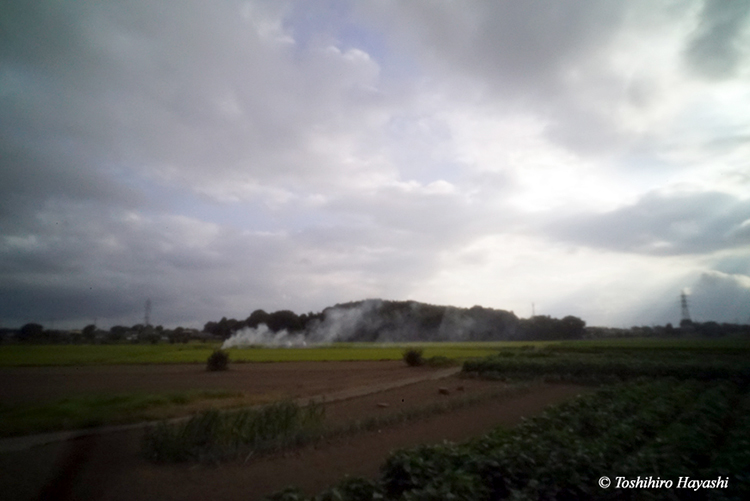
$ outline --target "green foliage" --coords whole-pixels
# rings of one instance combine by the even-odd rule
[[[739,381],[750,381],[750,363],[744,350],[705,352],[696,350],[666,349],[650,352],[639,350],[584,348],[572,350],[552,346],[542,350],[519,350],[515,356],[510,356],[507,352],[481,359],[465,361],[462,372],[488,378],[511,378],[524,379],[540,377],[550,380],[566,380],[580,382],[615,382],[641,377],[674,377],[682,379],[690,378],[703,380],[728,379]]]
[[[404,350],[403,357],[406,364],[413,367],[416,366],[420,366],[424,364],[423,354],[423,350],[414,348]]]
[[[585,322],[579,318],[572,316],[567,316],[562,319],[557,319],[546,316],[539,315],[526,319],[519,319],[520,338],[526,339],[543,340],[582,339],[585,334]]]
[[[362,478],[355,477],[353,478],[347,478],[335,486],[319,494],[313,498],[313,501],[373,501],[383,499],[383,493],[381,488],[378,483]]]
[[[459,362],[446,356],[436,355],[424,359],[424,364],[431,367],[448,367],[458,365]]]
[[[703,478],[716,478],[720,476],[733,479],[726,490],[714,492],[713,499],[720,500],[729,500],[750,499],[750,394],[745,393],[736,413],[737,419],[726,436],[721,446],[715,451],[716,457],[710,466],[704,469]]]
[[[207,371],[223,371],[228,370],[229,358],[229,354],[225,351],[217,349],[208,357],[207,362]]]
[[[107,424],[116,424],[143,421],[160,417],[159,413],[167,409],[178,409],[182,406],[199,401],[242,397],[241,392],[219,391],[190,391],[155,394],[141,393],[127,393],[100,395],[90,395],[70,397],[52,402],[36,404],[0,405],[0,436],[8,436],[53,431],[57,430],[85,428]]]
[[[143,452],[149,459],[159,462],[178,462],[228,459],[250,454],[256,450],[277,447],[285,440],[293,438],[296,433],[310,432],[321,426],[325,415],[325,408],[319,404],[313,404],[303,407],[291,402],[281,402],[255,409],[249,409],[238,411],[226,411],[210,410],[192,417],[185,422],[175,423],[162,422],[147,431],[144,438]]]
[[[659,476],[663,479],[729,477],[730,489],[710,491],[710,499],[746,499],[750,488],[750,395],[730,381],[706,382],[665,378],[653,380],[647,379],[607,387],[593,394],[578,398],[551,409],[509,431],[500,429],[464,444],[447,443],[397,451],[382,465],[380,478],[367,487],[365,497],[348,496],[340,484],[326,492],[338,494],[323,499],[351,500],[366,499],[414,500],[498,500],[579,499],[598,500],[642,498],[645,491],[637,489],[603,489],[598,486],[600,476],[623,475],[627,478]],[[685,499],[687,491],[664,490],[654,491],[657,499]]]
[[[608,357],[613,360],[623,357],[627,359],[647,358],[651,360],[658,358],[684,360],[688,358],[706,358],[704,365],[720,364],[725,357],[739,359],[750,356],[750,340],[721,338],[708,340],[698,339],[623,339],[566,341],[516,342],[497,341],[487,342],[428,342],[403,344],[395,343],[340,343],[302,348],[229,349],[232,362],[322,361],[347,360],[402,360],[404,348],[423,348],[425,357],[444,356],[451,359],[462,360],[504,353],[510,358],[531,353],[548,353],[547,358],[563,358],[587,352],[601,359]],[[0,344],[0,367],[78,365],[145,364],[191,363],[203,364],[220,343],[191,342],[183,344],[138,345],[134,344],[91,345]]]

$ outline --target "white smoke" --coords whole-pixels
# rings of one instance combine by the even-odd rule
[[[321,321],[315,322],[308,328],[308,340],[317,343],[328,343],[338,341],[347,341],[352,337],[358,328],[373,327],[365,321],[374,312],[379,308],[382,302],[381,300],[364,300],[362,304],[356,307],[333,307],[325,310],[325,315]]]
[[[365,319],[371,317],[381,304],[381,300],[365,300],[361,305],[354,307],[334,307],[326,309],[324,317],[309,324],[306,331],[298,333],[290,333],[286,330],[274,332],[265,324],[259,324],[257,328],[245,328],[236,332],[222,344],[222,349],[235,347],[246,348],[255,346],[274,347],[301,347],[349,340],[359,328],[372,327]]]
[[[222,345],[222,349],[237,347],[244,348],[255,346],[278,347],[304,347],[308,344],[303,333],[297,333],[291,334],[285,330],[274,332],[268,328],[266,324],[261,324],[256,328],[245,328],[240,330],[224,341]]]
[[[247,328],[240,330],[224,342],[222,348],[260,346],[283,347],[299,347],[337,342],[356,341],[381,342],[428,341],[458,341],[496,339],[499,333],[506,339],[512,338],[518,330],[515,322],[498,317],[498,311],[476,307],[469,310],[452,307],[444,307],[438,324],[426,328],[422,322],[424,312],[418,303],[411,303],[407,309],[401,304],[387,303],[378,299],[369,299],[358,303],[339,305],[325,309],[322,316],[308,322],[305,331],[290,333],[284,329],[275,333],[263,323],[256,328]],[[509,318],[515,319],[515,315],[509,314]]]

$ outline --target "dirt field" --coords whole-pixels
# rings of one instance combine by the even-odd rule
[[[8,404],[52,400],[75,395],[129,392],[137,391],[157,393],[162,392],[196,390],[232,390],[241,391],[249,395],[272,395],[278,398],[293,398],[332,393],[350,388],[397,381],[435,371],[428,367],[409,368],[401,361],[359,361],[355,362],[300,362],[231,364],[231,370],[224,372],[206,372],[204,364],[59,367],[34,367],[0,368],[0,401]]]
[[[394,449],[445,440],[460,441],[483,433],[499,425],[513,426],[524,416],[529,416],[585,390],[571,385],[547,385],[530,388],[528,392],[503,399],[496,399],[441,415],[372,432],[349,436],[290,452],[216,466],[197,465],[154,465],[140,458],[141,431],[94,436],[0,455],[0,491],[5,499],[75,499],[132,500],[160,499],[191,500],[248,500],[259,499],[290,484],[295,484],[312,494],[335,483],[346,475],[374,477],[385,458]],[[404,379],[415,376],[415,369],[405,368],[402,364],[358,362],[350,363],[296,364],[305,376],[277,364],[267,364],[230,375],[224,380],[247,385],[260,391],[272,391],[298,395],[311,395],[324,388],[332,392],[396,380],[396,372]],[[493,391],[503,387],[501,383],[453,377],[437,381],[428,381],[326,405],[327,422],[336,424],[429,404],[433,402]],[[286,376],[263,382],[258,375],[275,376],[277,372]],[[449,396],[439,394],[438,388],[449,388]],[[102,381],[89,383],[100,391]],[[159,388],[172,389],[170,385],[162,381]],[[72,383],[57,382],[63,387]]]

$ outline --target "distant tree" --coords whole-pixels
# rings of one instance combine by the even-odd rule
[[[94,341],[95,337],[96,326],[94,324],[90,324],[86,326],[85,326],[83,330],[82,331],[82,335],[85,341],[90,342]]]
[[[239,322],[235,319],[227,319],[226,317],[222,317],[222,319],[218,322],[216,334],[222,338],[225,339],[231,336],[236,330]]]
[[[270,315],[262,309],[257,309],[251,313],[251,315],[247,318],[245,322],[248,327],[253,328],[257,328],[261,324],[268,324]]]
[[[725,334],[727,329],[722,329],[721,325],[714,321],[704,322],[705,323],[696,324],[696,329],[700,335],[708,337],[717,337],[721,336]]]
[[[277,332],[282,330],[286,330],[290,332],[295,332],[304,330],[304,324],[296,314],[289,310],[281,310],[273,313],[268,316],[266,324],[272,331]]]
[[[579,318],[574,316],[565,316],[560,322],[560,326],[561,334],[563,339],[582,339],[586,333],[585,328],[586,322]]]
[[[187,343],[189,340],[189,336],[182,327],[178,327],[171,331],[166,331],[168,339],[170,343]]]
[[[111,342],[118,342],[124,340],[126,333],[131,329],[125,326],[117,325],[110,328],[109,333],[108,340]]]
[[[32,341],[41,338],[43,333],[43,326],[39,324],[33,323],[27,323],[21,327],[19,332],[18,339],[23,342]]]

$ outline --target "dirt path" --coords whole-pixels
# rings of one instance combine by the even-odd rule
[[[585,390],[572,385],[541,385],[524,394],[504,400],[491,401],[427,419],[373,432],[351,436],[291,453],[270,456],[243,464],[234,463],[215,466],[153,465],[140,458],[140,431],[93,436],[18,452],[0,455],[0,491],[10,499],[75,499],[132,500],[148,499],[183,500],[246,500],[259,499],[290,484],[295,484],[311,494],[326,488],[347,475],[374,477],[385,458],[394,449],[447,440],[460,441],[483,433],[499,425],[511,426],[552,404],[558,403]],[[372,414],[375,401],[387,400],[393,407],[428,403],[436,398],[438,385],[448,386],[453,392],[460,384],[466,392],[486,390],[487,382],[451,378],[446,381],[429,381],[337,403],[327,406],[333,419],[343,420]]]

